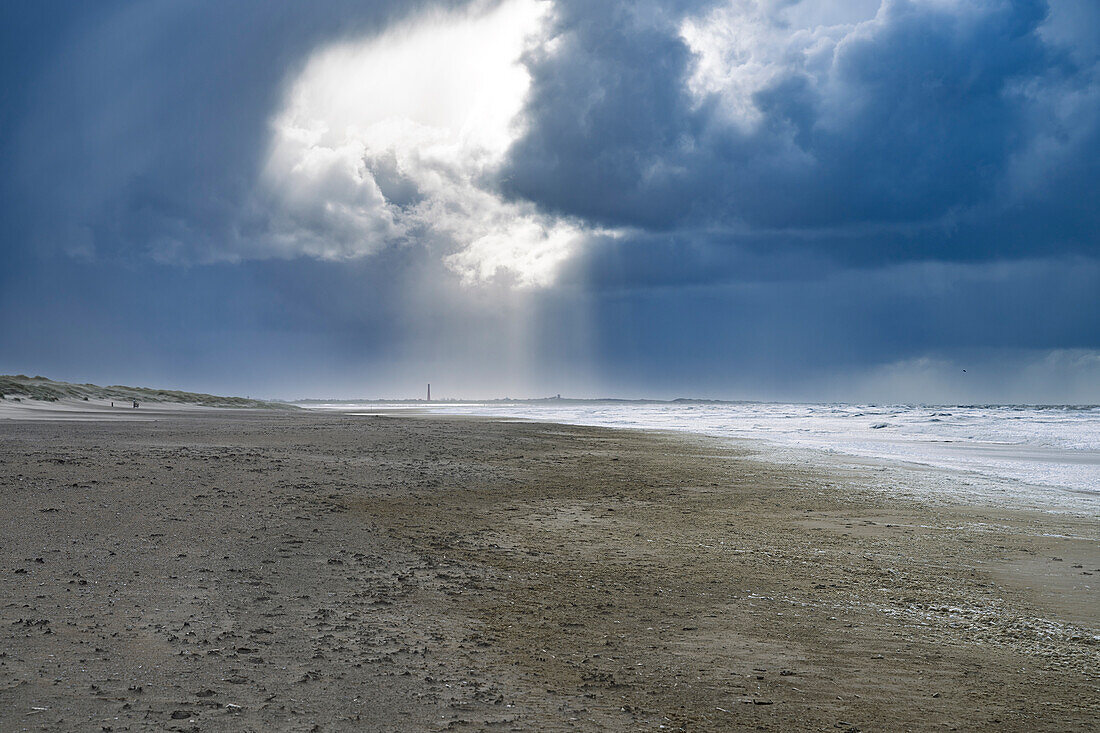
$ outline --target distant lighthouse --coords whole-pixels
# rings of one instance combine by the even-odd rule
[[[429,401],[430,403],[431,397],[431,386],[429,382],[427,385],[427,401]]]

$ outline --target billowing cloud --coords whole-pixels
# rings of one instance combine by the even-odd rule
[[[327,258],[357,257],[412,240],[435,242],[447,264],[469,283],[505,277],[520,285],[548,285],[560,264],[586,234],[580,221],[542,214],[531,201],[506,201],[490,186],[508,148],[521,132],[519,116],[531,81],[520,59],[526,49],[539,43],[548,4],[531,0],[509,0],[494,7],[475,6],[461,11],[425,13],[365,41],[345,42],[317,51],[292,83],[282,108],[273,119],[271,149],[260,182],[271,198],[273,233],[263,245],[285,255],[305,254]]]
[[[528,110],[532,130],[513,147],[506,185],[514,196],[607,225],[665,231],[710,228],[735,243],[782,231],[791,245],[824,247],[847,259],[846,243],[859,251],[867,234],[883,234],[892,259],[998,257],[990,242],[1059,211],[1061,232],[1032,247],[1078,251],[1097,220],[1087,208],[1064,206],[1063,184],[1095,194],[1100,97],[1094,39],[1064,31],[1073,5],[1051,10],[1045,2],[907,0],[861,3],[823,3],[732,0],[655,16],[634,14],[624,7],[564,3],[554,49],[532,60],[534,86]],[[906,245],[927,235],[942,242],[938,251]],[[942,232],[965,228],[966,237],[944,237]]]
[[[117,363],[249,374],[262,353],[262,371],[274,375],[295,343],[309,343],[285,369],[287,385],[305,371],[420,384],[425,372],[472,376],[466,384],[567,391],[582,370],[595,390],[666,395],[843,397],[858,390],[844,375],[861,374],[868,385],[949,384],[962,396],[977,380],[953,374],[960,364],[1003,365],[982,398],[1088,398],[1100,344],[1100,206],[1100,8],[1094,0],[384,0],[80,3],[0,4],[0,168],[1,323],[8,369],[48,369],[96,353],[105,375]],[[1040,389],[1045,378],[1067,389]]]
[[[627,244],[661,234],[699,246],[817,250],[842,263],[1003,257],[1095,251],[1100,157],[1100,67],[1094,5],[1088,2],[912,0],[837,2],[746,0],[588,3],[566,0],[357,5],[331,0],[306,13],[262,12],[258,23],[247,5],[187,8],[123,4],[44,67],[12,140],[22,238],[77,254],[144,256],[187,262],[279,257],[356,258],[412,242],[430,248],[463,281],[545,285],[597,235],[615,232]]]

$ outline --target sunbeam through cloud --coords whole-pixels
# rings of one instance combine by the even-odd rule
[[[532,0],[512,0],[498,5],[451,12],[431,11],[364,41],[344,41],[316,52],[290,86],[284,104],[272,123],[272,141],[261,183],[278,205],[271,245],[282,255],[306,254],[327,259],[355,258],[415,240],[429,243],[465,283],[504,279],[518,286],[550,285],[559,266],[589,234],[578,221],[541,213],[532,202],[507,200],[495,189],[495,176],[509,147],[522,130],[521,112],[531,79],[520,59],[527,48],[544,41],[549,4]],[[425,83],[408,85],[409,72]]]

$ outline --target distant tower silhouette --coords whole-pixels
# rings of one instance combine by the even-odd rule
[[[431,401],[431,388],[430,383],[428,383],[427,388],[427,401]]]

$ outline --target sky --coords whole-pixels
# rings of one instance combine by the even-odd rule
[[[417,397],[431,381],[435,397],[690,397],[808,401],[1100,403],[1100,5],[1093,0],[610,0],[390,1],[41,0],[0,6],[0,370],[82,382],[134,384],[266,397]]]

